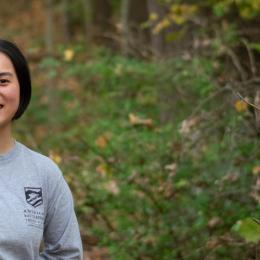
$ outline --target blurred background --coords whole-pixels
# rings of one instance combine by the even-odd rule
[[[33,95],[31,105],[22,119],[15,123],[16,139],[53,159],[59,166],[72,190],[87,259],[145,260],[204,259],[260,259],[260,151],[259,147],[260,123],[260,0],[47,0],[1,1],[1,37],[13,41],[21,47],[29,61],[33,83]]]

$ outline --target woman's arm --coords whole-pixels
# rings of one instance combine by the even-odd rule
[[[44,234],[44,250],[40,254],[40,259],[70,259],[81,260],[83,259],[82,244],[80,236],[79,227],[74,210],[73,199],[69,188],[63,177],[61,177],[57,185],[53,191],[52,197],[48,197],[50,201],[45,221]]]

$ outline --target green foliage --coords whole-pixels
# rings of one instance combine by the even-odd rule
[[[251,49],[256,50],[258,52],[260,52],[260,43],[251,43],[250,45]]]
[[[215,0],[208,0],[208,2],[213,8],[214,13],[218,16],[222,16],[228,14],[226,13],[232,12],[235,7],[241,17],[247,19],[251,19],[256,17],[260,12],[260,4],[259,0],[223,0],[219,1]]]
[[[257,259],[256,250],[259,246],[260,199],[259,194],[260,162],[260,142],[255,130],[256,113],[245,103],[235,97],[228,87],[241,88],[241,92],[251,103],[259,82],[258,59],[260,48],[257,19],[260,11],[260,0],[155,0],[160,4],[142,25],[150,36],[142,50],[142,40],[135,22],[146,14],[130,12],[133,39],[129,39],[129,48],[148,59],[144,61],[120,56],[117,48],[124,45],[122,24],[119,20],[122,1],[111,0],[111,16],[108,21],[101,7],[95,15],[99,23],[109,23],[111,29],[105,33],[91,21],[91,8],[84,7],[87,1],[57,1],[53,4],[55,21],[64,20],[64,30],[59,30],[59,21],[53,38],[55,57],[43,57],[38,66],[34,61],[31,65],[34,85],[31,106],[23,118],[15,123],[17,139],[49,156],[61,167],[74,195],[76,210],[80,221],[81,233],[88,247],[107,248],[110,259],[153,259],[157,260],[188,259]],[[33,39],[32,60],[37,59],[44,53],[42,35],[32,31],[28,38],[12,18],[9,27],[3,17],[3,34],[20,42],[25,49],[29,44],[25,41]],[[17,15],[7,6],[2,10],[24,20],[23,28],[31,28],[31,11]],[[40,28],[44,22],[41,1],[33,1],[37,16],[35,27]],[[95,41],[99,43],[105,38],[114,52],[99,48],[89,48]],[[150,48],[155,48],[154,53],[161,53],[160,60],[155,61],[149,56]],[[89,26],[94,42],[85,39],[85,29]],[[62,31],[70,36],[67,44],[59,44],[66,35],[62,35]],[[245,70],[245,79],[241,80],[241,70]],[[182,49],[182,43],[189,48]]]
[[[234,231],[239,233],[245,240],[249,242],[253,242],[258,243],[256,242],[260,241],[260,225],[255,222],[250,218],[245,218],[247,219],[239,220],[233,227],[233,229]]]
[[[51,79],[56,77],[57,75],[57,69],[61,64],[58,60],[51,57],[47,57],[43,59],[39,67],[47,72],[47,78]]]
[[[215,16],[222,17],[231,13],[233,13],[237,12],[240,17],[244,19],[251,19],[255,18],[259,15],[260,11],[260,1],[258,0],[208,0],[204,1],[184,0],[175,1],[171,0],[163,0],[161,1],[157,1],[162,3],[167,6],[180,6],[178,7],[184,6],[188,6],[188,5],[196,7],[198,9],[202,9],[206,7],[206,6],[212,10]],[[185,15],[190,13],[190,11],[189,7],[188,9],[184,9],[184,11]]]
[[[251,216],[259,216],[260,208],[251,195],[256,178],[252,173],[252,169],[259,160],[259,140],[248,137],[242,137],[247,129],[242,116],[229,105],[230,96],[217,96],[211,100],[211,94],[215,93],[213,60],[201,58],[168,60],[160,63],[145,62],[113,55],[103,50],[97,50],[85,63],[72,60],[68,63],[52,60],[44,60],[41,65],[56,71],[58,63],[61,79],[56,79],[55,92],[59,99],[57,103],[56,126],[50,125],[48,108],[51,100],[46,99],[45,89],[35,84],[32,105],[16,130],[17,136],[31,146],[51,156],[59,163],[74,194],[77,211],[81,225],[82,235],[98,237],[98,245],[108,248],[111,259],[204,259],[209,252],[216,259],[229,259],[246,256],[246,243],[242,246],[225,244],[221,239],[229,234],[235,241],[234,229],[248,240],[254,241],[258,235],[247,225],[234,225]],[[210,244],[211,239],[218,239],[215,247]],[[167,120],[162,120],[167,115],[171,112]]]

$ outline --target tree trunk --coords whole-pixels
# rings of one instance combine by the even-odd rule
[[[157,58],[161,57],[163,54],[165,50],[165,33],[162,31],[157,34],[154,34],[151,28],[151,45],[152,51]],[[149,13],[156,13],[160,19],[161,18],[164,17],[165,13],[165,11],[162,5],[156,2],[158,1],[155,0],[148,0],[148,7]]]
[[[122,31],[122,45],[121,47],[123,55],[128,56],[130,53],[130,35],[129,20],[130,2],[132,0],[123,0],[121,6],[121,13]]]
[[[147,45],[149,42],[149,30],[142,28],[142,24],[148,20],[149,13],[147,6],[147,0],[140,1],[138,0],[123,0],[121,8],[121,18],[123,30],[122,33],[123,39],[122,50],[123,54],[127,55],[136,56],[147,56]]]
[[[112,28],[112,24],[111,20],[112,14],[112,10],[111,1],[109,0],[92,0],[91,5],[92,3],[92,11],[93,9],[92,15],[92,19],[93,37],[96,43],[101,44],[103,44],[108,47],[111,47],[111,44],[114,40],[111,34]]]
[[[52,13],[53,5],[53,1],[51,0],[47,0],[45,1],[46,5],[46,20],[45,37],[45,41],[46,51],[48,54],[52,53],[53,49],[53,11]]]
[[[64,40],[65,43],[69,43],[71,40],[71,33],[70,22],[68,10],[69,10],[69,4],[68,0],[63,0],[62,4],[63,9],[62,16],[63,32]]]
[[[83,9],[84,17],[84,25],[86,40],[87,44],[89,44],[92,40],[93,36],[92,38],[93,31],[92,33],[92,26],[91,22],[93,19],[93,7],[91,1],[92,0],[81,0]]]
[[[48,101],[48,109],[49,119],[53,127],[57,126],[56,118],[55,117],[57,109],[57,107],[59,104],[57,93],[57,90],[58,89],[54,88],[55,84],[55,78],[49,76],[49,78],[47,75],[45,93]],[[46,19],[45,38],[45,42],[46,54],[51,57],[54,53],[54,47],[53,30],[54,26],[53,19],[53,11],[54,5],[52,0],[45,0],[46,6],[45,5]],[[55,68],[47,67],[46,70],[48,76],[49,72]]]

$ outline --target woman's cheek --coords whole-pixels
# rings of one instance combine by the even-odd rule
[[[7,95],[8,98],[7,103],[7,104],[11,105],[8,107],[14,111],[13,113],[15,114],[19,106],[20,93],[19,92],[19,87],[15,87],[10,89],[8,94]]]

